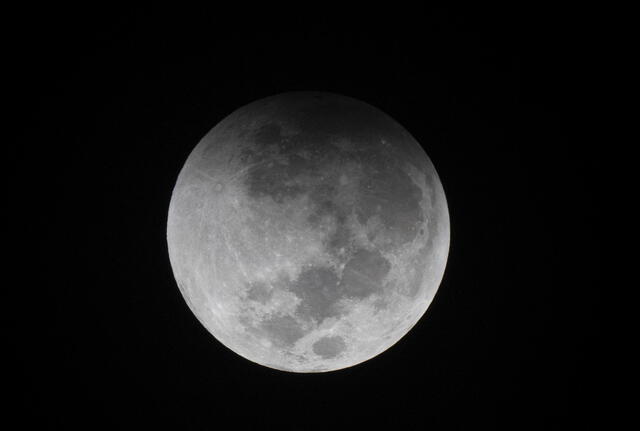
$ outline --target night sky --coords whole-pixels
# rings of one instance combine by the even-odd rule
[[[58,429],[141,426],[174,429],[245,429],[254,424],[268,429],[349,428],[417,429],[424,425],[523,426],[564,426],[590,422],[598,404],[597,342],[601,334],[598,285],[602,253],[596,225],[601,213],[600,160],[581,132],[587,127],[580,113],[586,99],[575,16],[565,10],[492,10],[486,9],[338,12],[309,7],[284,12],[253,10],[248,4],[242,12],[213,8],[185,12],[166,8],[131,10],[35,10],[16,13],[9,51],[12,77],[7,89],[16,95],[19,137],[5,149],[11,209],[10,239],[17,239],[7,271],[19,277],[6,287],[14,297],[5,303],[8,335],[4,356],[10,360],[7,410],[22,421]],[[331,373],[308,375],[281,372],[251,363],[218,343],[188,310],[173,277],[167,253],[166,222],[172,187],[187,156],[203,135],[233,110],[260,98],[295,89],[340,93],[374,105],[402,124],[424,147],[442,179],[451,215],[451,248],[446,273],[435,300],[418,324],[390,350],[358,366]]]

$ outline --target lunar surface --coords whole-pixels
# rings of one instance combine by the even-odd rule
[[[167,235],[170,260],[177,283],[192,312],[217,340],[244,358],[268,367],[293,372],[323,372],[349,367],[372,358],[392,346],[414,326],[428,308],[443,277],[449,248],[450,231],[448,210],[442,185],[431,161],[416,140],[394,120],[376,108],[354,99],[330,93],[286,93],[257,101],[235,111],[212,129],[195,147],[178,176],[169,207]]]

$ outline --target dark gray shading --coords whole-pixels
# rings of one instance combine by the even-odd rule
[[[296,313],[304,318],[311,318],[319,322],[328,317],[339,315],[340,311],[336,307],[336,302],[340,299],[341,293],[338,287],[338,276],[331,268],[321,267],[312,267],[302,272],[299,276],[292,284],[292,290],[301,300]]]
[[[339,169],[347,163],[359,164],[362,174],[358,188],[356,203],[356,212],[360,222],[364,225],[372,215],[378,215],[387,231],[387,237],[392,239],[392,247],[399,246],[414,239],[417,232],[418,225],[423,219],[420,203],[423,197],[421,189],[413,183],[402,167],[402,160],[398,155],[401,151],[392,151],[379,145],[380,136],[371,136],[369,141],[359,143],[353,151],[342,151],[327,142],[332,133],[348,128],[351,134],[344,136],[351,140],[356,132],[343,124],[350,121],[349,115],[342,119],[331,114],[332,120],[341,124],[332,126],[319,118],[319,129],[314,131],[308,130],[289,139],[281,139],[278,125],[269,124],[260,129],[256,136],[261,144],[279,141],[277,154],[256,149],[254,164],[248,171],[246,179],[248,193],[252,197],[271,197],[275,202],[280,203],[303,194],[308,194],[311,201],[315,204],[316,210],[308,219],[312,227],[321,220],[323,215],[345,216],[352,208],[341,208],[335,200],[339,184]],[[349,237],[343,229],[328,241],[329,251],[334,253],[347,245]],[[366,121],[358,125],[368,131]]]
[[[308,130],[288,137],[281,142],[281,153],[286,154],[300,153],[304,152],[306,156],[311,158],[320,163],[324,160],[335,157],[339,149],[331,144],[331,137],[322,130]]]
[[[256,145],[260,148],[265,147],[271,145],[279,145],[282,139],[281,132],[281,128],[278,124],[274,123],[268,123],[257,130],[255,134],[254,141]]]
[[[261,282],[253,282],[248,285],[247,294],[247,299],[254,301],[264,304],[270,300],[273,294],[273,290],[267,283]]]
[[[252,165],[267,161],[274,160],[281,150],[283,142],[285,139],[281,134],[281,128],[276,122],[268,123],[254,131],[249,138],[252,145],[242,149],[239,154],[240,159],[243,165]],[[245,137],[246,133],[241,133],[241,136]]]
[[[248,172],[247,181],[247,188],[248,194],[252,197],[270,197],[276,202],[281,203],[288,198],[293,198],[302,194],[307,191],[302,186],[292,181],[291,170],[291,165],[281,160],[273,160],[268,163],[260,163],[251,167]],[[292,168],[298,170],[299,167]]]
[[[290,114],[296,118],[298,127],[304,132],[314,132],[321,131],[327,135],[344,136],[355,142],[369,144],[374,138],[398,136],[402,133],[402,128],[389,117],[374,107],[356,100],[336,95],[326,94],[316,94],[317,98],[309,98],[315,94],[292,94],[289,105],[298,105],[296,111]]]
[[[312,348],[314,353],[320,356],[324,359],[328,359],[333,358],[343,352],[346,348],[346,344],[344,340],[339,336],[327,336],[320,339],[313,344]]]
[[[261,323],[261,327],[268,333],[271,339],[276,345],[285,346],[292,346],[296,341],[304,336],[304,331],[293,316],[279,316],[275,315],[268,318]]]
[[[247,191],[250,197],[261,197],[270,196],[277,202],[281,203],[286,198],[293,198],[303,193],[318,194],[317,199],[322,199],[322,195],[332,195],[334,190],[329,181],[323,180],[323,175],[326,169],[328,155],[324,153],[310,156],[301,149],[297,152],[289,153],[281,151],[274,153],[255,153],[262,154],[262,160],[257,156],[247,173],[246,179]]]
[[[345,138],[360,147],[380,146],[381,139],[391,143],[395,152],[386,158],[408,161],[418,168],[430,163],[424,151],[410,134],[392,118],[369,104],[347,97],[335,94],[312,92],[290,92],[260,100],[241,108],[228,117],[218,126],[218,133],[222,135],[233,131],[242,130],[241,136],[255,145],[246,161],[252,162],[263,160],[265,148],[278,144],[281,154],[298,151],[303,148],[312,152],[323,153],[330,151],[331,141],[335,138]],[[280,123],[286,123],[298,132],[297,135],[282,137],[280,127]],[[256,130],[247,127],[251,119],[268,122]]]
[[[383,286],[383,280],[391,268],[390,262],[385,258],[377,250],[371,251],[363,249],[358,249],[344,267],[342,277],[340,283],[340,288],[346,296],[357,298],[365,298],[375,292],[381,291]]]
[[[336,178],[331,178],[331,177],[322,182],[317,185],[310,190],[309,197],[316,205],[316,209],[315,213],[319,215],[332,214],[338,213],[339,209],[337,205],[334,201],[336,193]]]
[[[262,196],[273,194],[278,202],[284,196],[295,194],[296,190],[287,187],[299,174],[313,175],[330,174],[335,166],[348,161],[360,163],[370,174],[378,170],[383,177],[388,174],[387,170],[402,166],[406,162],[415,163],[420,160],[414,156],[417,150],[421,159],[426,158],[424,152],[399,124],[376,108],[353,99],[337,95],[317,93],[288,93],[261,103],[250,105],[244,108],[243,115],[254,116],[269,114],[270,121],[253,132],[252,141],[253,145],[244,150],[246,164],[262,166],[248,172],[249,194],[256,193]],[[279,121],[286,121],[298,133],[283,138]],[[346,139],[355,147],[346,152],[331,143],[336,139]],[[382,140],[393,143],[393,149],[383,145]],[[267,174],[266,170],[281,170],[285,172]],[[268,162],[276,160],[280,162],[269,167]]]
[[[336,216],[339,212],[339,210],[335,204],[335,203],[328,199],[320,202],[316,204],[315,209],[309,216],[307,219],[311,227],[315,227],[319,225],[323,217],[328,216]],[[319,200],[314,197],[313,191],[310,195],[311,199],[317,202]]]
[[[374,173],[365,177],[360,186],[360,196],[357,204],[356,213],[360,223],[365,224],[370,217],[377,214],[380,218],[383,225],[395,240],[395,246],[399,246],[414,239],[419,225],[424,220],[420,203],[423,198],[422,191],[403,170],[398,168],[391,170],[386,170]]]

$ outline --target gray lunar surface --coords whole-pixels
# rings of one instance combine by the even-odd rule
[[[232,113],[211,130],[192,151],[178,177],[169,206],[167,236],[170,260],[178,286],[193,313],[217,340],[244,358],[268,367],[295,372],[322,372],[345,368],[365,361],[385,351],[407,333],[427,310],[442,279],[448,254],[450,233],[449,216],[443,188],[434,167],[423,148],[399,124],[378,109],[357,100],[331,93],[286,93],[256,101]]]

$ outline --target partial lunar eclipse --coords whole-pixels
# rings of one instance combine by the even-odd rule
[[[178,286],[192,312],[217,340],[246,359],[265,366],[292,372],[325,372],[349,367],[370,359],[389,348],[408,332],[427,310],[443,277],[448,254],[450,233],[449,216],[444,192],[436,170],[424,150],[404,128],[380,110],[354,99],[333,94],[298,92],[269,97],[240,108],[220,122],[195,147],[178,176],[169,207],[167,236],[170,260]]]

